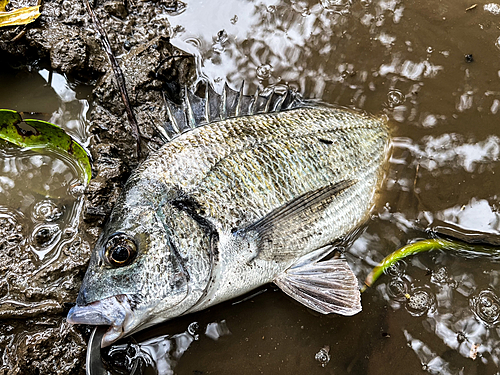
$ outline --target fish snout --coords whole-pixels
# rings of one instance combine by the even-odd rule
[[[70,309],[67,317],[67,321],[72,324],[105,325],[111,326],[104,335],[101,343],[102,347],[108,346],[128,333],[129,323],[134,320],[133,317],[134,316],[130,304],[129,297],[125,295],[120,295],[111,297],[85,305],[78,304]]]
[[[71,308],[69,312],[68,311],[67,321],[72,324],[78,324],[101,325],[109,325],[113,324],[113,321],[101,311],[99,304],[95,304],[95,306],[91,305],[81,306],[77,305]]]

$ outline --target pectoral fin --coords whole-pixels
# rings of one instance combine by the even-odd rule
[[[337,183],[330,184],[301,195],[289,201],[282,206],[277,208],[258,221],[250,225],[236,235],[245,236],[252,233],[257,239],[258,243],[258,252],[250,261],[258,257],[264,259],[282,260],[296,257],[297,251],[303,246],[303,242],[308,242],[308,236],[317,235],[317,233],[312,233],[306,229],[314,226],[317,221],[321,218],[325,210],[336,198],[340,194],[356,183],[352,180],[344,180]],[[295,239],[294,243],[290,243],[291,238]]]
[[[299,267],[289,269],[274,280],[275,284],[288,295],[308,307],[318,312],[325,314],[334,313],[349,316],[353,315],[361,311],[360,290],[359,292],[358,281],[345,259],[338,258],[325,261],[312,263]]]

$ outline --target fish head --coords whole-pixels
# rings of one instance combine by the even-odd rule
[[[136,204],[137,198],[130,203],[117,204],[91,256],[90,263],[77,298],[77,304],[70,310],[67,321],[74,324],[111,325],[102,339],[102,347],[107,346],[125,336],[155,324],[183,314],[196,303],[201,293],[193,292],[192,283],[201,281],[189,275],[193,272],[184,256],[190,249],[179,249],[171,229],[165,222],[157,206]],[[205,280],[208,276],[204,274],[201,279]]]

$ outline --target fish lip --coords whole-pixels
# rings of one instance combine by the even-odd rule
[[[101,347],[105,347],[110,345],[126,335],[131,329],[131,324],[135,315],[131,307],[131,296],[125,295],[116,295],[85,305],[77,305],[71,308],[68,314],[67,319],[68,323],[73,324],[104,325],[109,325],[110,327],[103,336],[101,342]]]

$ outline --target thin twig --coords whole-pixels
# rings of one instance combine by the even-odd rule
[[[84,0],[85,5],[91,17],[95,27],[100,35],[104,49],[107,54],[115,76],[127,114],[128,120],[131,126],[132,133],[136,141],[136,147],[137,157],[140,157],[141,146],[140,145],[140,135],[137,122],[131,107],[127,91],[126,90],[125,80],[121,69],[112,51],[111,45],[106,33],[97,17],[93,11],[88,1],[89,0]]]

